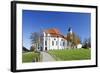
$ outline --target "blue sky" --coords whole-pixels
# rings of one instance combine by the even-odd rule
[[[84,13],[68,12],[59,12],[47,11],[43,11],[27,10],[23,10],[22,18],[23,32],[23,46],[24,46],[29,49],[31,45],[31,42],[30,37],[31,33],[35,32],[39,32],[39,31],[44,29],[55,28],[59,29],[59,30],[63,35],[67,35],[68,31],[68,28],[71,27],[72,27],[73,32],[74,32],[78,35],[79,35],[82,40],[89,37],[91,32],[90,31],[91,19],[90,21],[91,17],[91,14],[89,13]]]

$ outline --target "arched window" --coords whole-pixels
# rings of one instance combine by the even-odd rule
[[[45,41],[45,45],[47,46],[47,41]]]
[[[63,40],[63,46],[65,46],[65,42]]]
[[[54,46],[54,41],[52,41],[52,46]]]
[[[61,39],[60,46],[63,46],[63,39]]]

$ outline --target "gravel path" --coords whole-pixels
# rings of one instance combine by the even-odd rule
[[[51,55],[46,52],[41,52],[42,58],[42,62],[55,61],[55,60]]]

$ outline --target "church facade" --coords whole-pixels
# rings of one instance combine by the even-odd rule
[[[57,49],[63,49],[67,48],[67,37],[66,37],[62,35],[61,34],[58,29],[54,28],[46,30],[43,31],[43,41],[41,43],[41,47],[42,51],[50,50]]]

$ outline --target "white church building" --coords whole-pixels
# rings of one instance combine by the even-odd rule
[[[54,28],[46,30],[43,31],[43,41],[41,43],[41,48],[43,51],[55,49],[62,49],[67,48],[67,38],[62,35],[61,34],[58,29]]]
[[[51,50],[56,49],[63,49],[68,48],[67,43],[67,35],[65,36],[61,34],[59,30],[55,28],[51,28],[51,29],[44,30],[42,36],[41,49],[43,51]],[[72,33],[72,30],[69,32]],[[79,46],[79,48],[80,48],[80,47]]]

